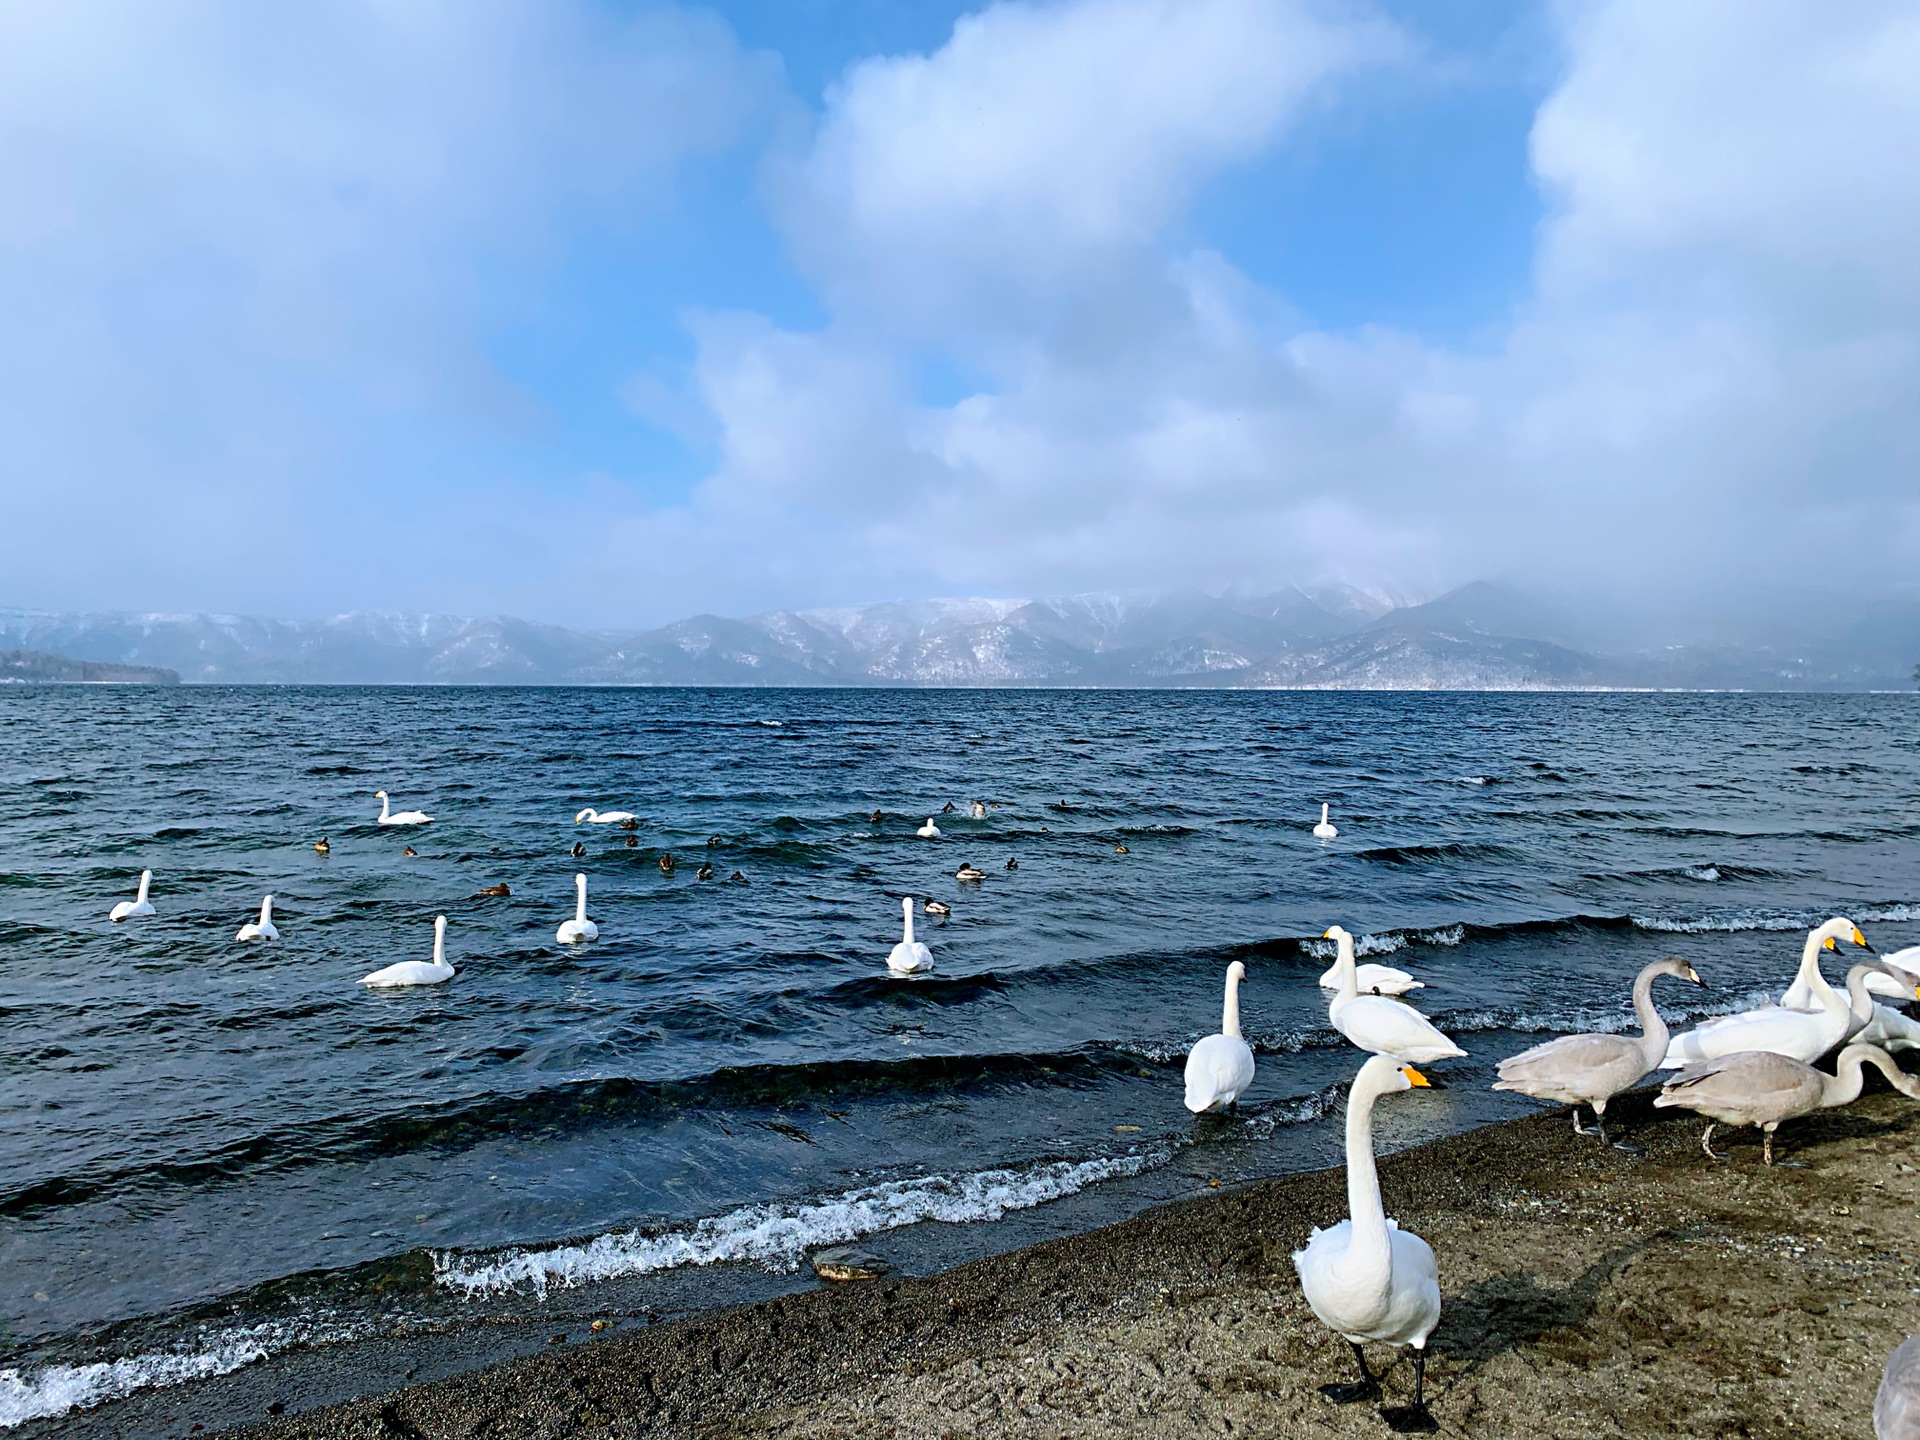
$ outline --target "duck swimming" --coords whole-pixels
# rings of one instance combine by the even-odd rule
[[[417,857],[417,851],[411,846],[403,847],[402,858],[413,858]]]
[[[710,863],[703,863],[696,872],[696,879],[702,881],[712,879],[714,871]]]
[[[923,907],[926,913],[938,916],[945,916],[951,913],[950,906],[943,902],[933,899],[927,899]]]
[[[575,841],[571,847],[569,853],[572,858],[580,858],[584,857],[586,850],[583,842]]]
[[[964,863],[956,873],[956,879],[963,882],[976,882],[984,880],[985,873],[969,863]]]
[[[313,848],[316,853],[324,856],[330,854],[330,843],[327,837],[323,836],[319,841],[314,844]]]
[[[1005,864],[1005,869],[1009,871],[1014,871],[1019,868],[1017,858],[1009,857]]]
[[[484,897],[502,898],[511,896],[510,886],[503,882],[484,887],[477,892],[477,896]]]
[[[657,862],[661,872],[666,875],[673,875],[676,864],[675,859],[671,852],[664,852]]]

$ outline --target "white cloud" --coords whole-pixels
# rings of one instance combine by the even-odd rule
[[[1419,48],[1357,13],[1220,0],[1188,29],[1193,7],[1085,0],[1068,6],[1000,5],[963,24],[936,54],[867,61],[831,93],[810,149],[780,167],[775,193],[798,257],[833,305],[834,321],[814,334],[759,333],[749,388],[726,377],[748,352],[703,346],[706,393],[726,440],[712,492],[776,529],[789,493],[845,522],[816,539],[875,592],[1014,590],[1323,574],[1421,587],[1492,573],[1627,592],[1814,578],[1805,547],[1844,544],[1870,574],[1910,573],[1918,530],[1920,196],[1907,177],[1920,146],[1920,19],[1909,6],[1684,5],[1628,0],[1566,8],[1564,78],[1538,114],[1531,153],[1552,208],[1541,238],[1535,294],[1492,350],[1466,354],[1396,333],[1312,334],[1289,324],[1284,303],[1184,236],[1189,197],[1211,174],[1286,140],[1289,122],[1358,69],[1396,63]],[[914,368],[931,352],[979,375],[979,393],[950,405],[912,399]]]

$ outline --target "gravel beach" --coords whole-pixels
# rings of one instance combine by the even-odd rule
[[[1382,1159],[1387,1210],[1434,1245],[1446,1304],[1429,1371],[1429,1396],[1442,1433],[1473,1436],[1864,1436],[1884,1356],[1920,1323],[1920,1107],[1881,1089],[1850,1108],[1786,1126],[1780,1166],[1764,1170],[1752,1132],[1736,1132],[1733,1161],[1714,1165],[1698,1149],[1701,1121],[1650,1110],[1648,1090],[1616,1103],[1617,1129],[1649,1148],[1639,1159],[1574,1136],[1559,1113],[1489,1127]],[[1302,1299],[1289,1257],[1311,1228],[1344,1214],[1344,1178],[1338,1169],[1286,1177],[1165,1207],[1102,1230],[973,1263],[939,1275],[835,1286],[649,1329],[615,1330],[520,1361],[354,1404],[287,1416],[246,1433],[264,1440],[686,1435],[776,1437],[1371,1436],[1389,1433],[1374,1405],[1332,1406],[1317,1385],[1351,1378],[1345,1345],[1317,1325]],[[1404,1401],[1412,1370],[1402,1359],[1386,1377],[1388,1402]]]

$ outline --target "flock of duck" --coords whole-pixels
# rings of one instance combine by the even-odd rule
[[[1762,1130],[1764,1163],[1772,1166],[1775,1130],[1790,1119],[1853,1102],[1862,1092],[1864,1066],[1873,1065],[1904,1095],[1920,1100],[1920,1080],[1901,1072],[1888,1050],[1920,1047],[1920,1022],[1875,998],[1920,1000],[1920,945],[1879,959],[1852,921],[1836,917],[1808,933],[1796,978],[1778,1003],[1719,1018],[1674,1037],[1652,1002],[1653,985],[1663,976],[1705,986],[1689,961],[1673,955],[1644,966],[1631,989],[1640,1035],[1593,1033],[1558,1037],[1500,1062],[1494,1088],[1569,1105],[1574,1131],[1636,1154],[1638,1148],[1607,1138],[1604,1115],[1609,1101],[1662,1069],[1678,1071],[1652,1103],[1689,1109],[1708,1119],[1701,1146],[1712,1160],[1728,1158],[1711,1145],[1716,1125],[1753,1126]],[[1327,1013],[1334,1028],[1368,1056],[1349,1089],[1345,1136],[1349,1218],[1313,1235],[1293,1258],[1308,1304],[1319,1321],[1349,1342],[1360,1379],[1320,1387],[1336,1403],[1376,1401],[1382,1392],[1362,1346],[1377,1342],[1413,1348],[1415,1381],[1412,1404],[1382,1412],[1395,1432],[1421,1434],[1438,1428],[1424,1401],[1425,1346],[1442,1313],[1437,1266],[1430,1245],[1385,1215],[1375,1168],[1371,1114],[1379,1098],[1412,1089],[1439,1087],[1417,1067],[1466,1053],[1402,997],[1424,984],[1396,967],[1357,964],[1353,935],[1336,925],[1325,932],[1337,956],[1318,984],[1333,992]],[[1194,1044],[1185,1069],[1185,1104],[1197,1114],[1230,1108],[1254,1081],[1255,1059],[1240,1026],[1239,989],[1247,970],[1238,960],[1227,968],[1221,1029]],[[1920,1394],[1920,1344],[1908,1342],[1889,1363],[1880,1408]],[[1821,957],[1845,943],[1869,953],[1848,969],[1844,993],[1834,989],[1821,972]],[[1842,1044],[1833,1074],[1813,1063]],[[1882,1436],[1920,1436],[1920,1431],[1881,1429]],[[1581,1106],[1593,1111],[1593,1127],[1581,1125]]]
[[[1888,1051],[1920,1047],[1920,1021],[1880,1000],[1920,1001],[1920,945],[1880,959],[1852,921],[1837,917],[1808,932],[1795,978],[1779,1000],[1672,1035],[1652,1001],[1653,985],[1663,976],[1705,986],[1689,961],[1670,955],[1642,968],[1630,996],[1641,1034],[1581,1033],[1559,1037],[1501,1061],[1493,1088],[1570,1106],[1573,1130],[1634,1154],[1639,1148],[1609,1139],[1604,1118],[1608,1102],[1661,1069],[1678,1070],[1652,1104],[1690,1109],[1708,1119],[1701,1147],[1714,1161],[1728,1158],[1711,1145],[1717,1125],[1758,1127],[1765,1165],[1774,1165],[1773,1136],[1783,1122],[1858,1099],[1869,1064],[1909,1098],[1920,1100],[1920,1081],[1901,1070]],[[1416,1067],[1467,1054],[1404,997],[1425,984],[1398,967],[1358,963],[1353,935],[1336,924],[1323,934],[1335,947],[1335,961],[1319,978],[1332,1026],[1368,1056],[1351,1084],[1346,1115],[1347,1220],[1314,1232],[1293,1260],[1312,1313],[1349,1343],[1360,1379],[1320,1387],[1336,1403],[1377,1401],[1382,1393],[1362,1347],[1372,1342],[1413,1348],[1413,1403],[1381,1412],[1396,1433],[1427,1433],[1439,1428],[1424,1401],[1425,1347],[1441,1316],[1438,1270],[1431,1246],[1384,1215],[1371,1133],[1373,1108],[1383,1096],[1418,1088],[1445,1088]],[[1247,968],[1235,960],[1226,971],[1221,1028],[1193,1045],[1184,1071],[1185,1105],[1195,1115],[1228,1109],[1252,1086],[1257,1064],[1240,1025],[1239,992]],[[362,976],[359,984],[380,988],[444,983],[456,974],[445,958],[446,917],[435,917],[432,961],[403,961]],[[1891,1404],[1920,1416],[1920,1342],[1908,1341],[1890,1359],[1875,1419]],[[932,970],[932,950],[914,935],[914,896],[904,896],[904,937],[887,955],[888,971],[906,977]],[[601,932],[587,914],[587,876],[575,875],[576,910],[555,932],[562,945],[596,940]],[[1822,974],[1821,959],[1844,943],[1866,952],[1837,992]],[[150,871],[141,872],[136,899],[113,906],[112,921],[151,916]],[[270,894],[237,940],[278,940]],[[392,812],[387,792],[378,791],[382,827],[432,824],[423,811]],[[638,828],[633,812],[585,808],[574,822]],[[1325,804],[1312,834],[1329,841],[1338,835]],[[913,833],[935,839],[942,834],[933,816]],[[1814,1064],[1842,1044],[1833,1074]],[[955,878],[978,882],[986,873],[966,863]],[[927,912],[948,914],[948,906],[929,898]],[[1593,1110],[1593,1127],[1581,1125],[1581,1106]],[[983,819],[987,807],[975,800],[969,813]],[[1910,1434],[1876,1425],[1882,1436]]]

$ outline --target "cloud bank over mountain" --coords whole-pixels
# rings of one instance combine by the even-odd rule
[[[485,6],[176,7],[105,25],[83,5],[15,6],[0,25],[0,297],[18,321],[0,341],[0,485],[12,516],[7,602],[310,611],[340,604],[502,610],[608,626],[905,594],[1057,594],[1117,587],[1347,581],[1426,596],[1486,574],[1649,615],[1898,587],[1920,562],[1920,195],[1907,177],[1920,146],[1920,16],[1909,5],[1597,1],[1555,9],[1525,151],[1544,209],[1518,300],[1463,336],[1309,319],[1259,233],[1212,234],[1207,197],[1264,183],[1263,163],[1308,149],[1360,113],[1479,83],[1514,57],[1434,36],[1419,9],[1286,0],[1077,0],[989,5],[922,48],[853,57],[817,98],[723,12],[658,7],[623,16],[576,1]],[[723,237],[719,280],[671,309],[675,338],[567,344],[586,316],[623,303],[581,254],[649,254],[676,225]],[[566,411],[582,386],[622,413],[625,431]],[[567,315],[531,355],[508,340],[559,306]],[[724,174],[740,179],[735,201],[702,199]]]

